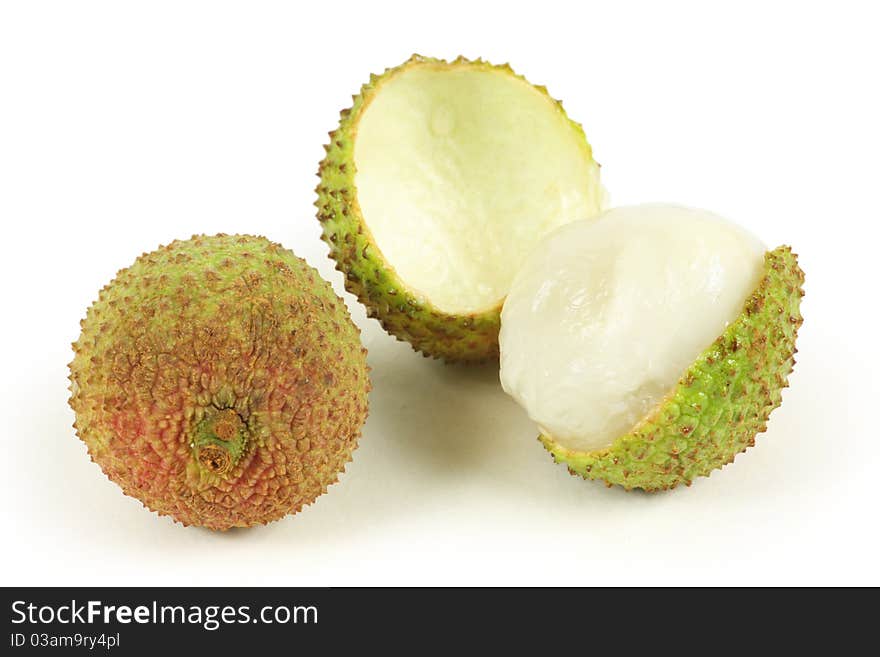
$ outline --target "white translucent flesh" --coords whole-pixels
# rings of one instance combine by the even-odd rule
[[[598,213],[601,201],[598,171],[583,137],[548,97],[527,83],[506,72],[467,65],[452,67],[427,63],[407,68],[383,83],[359,120],[354,151],[356,171],[355,185],[361,212],[382,254],[406,285],[444,312],[455,314],[475,312],[497,306],[506,295],[513,277],[529,251],[542,236],[562,224]]]
[[[569,449],[587,451],[604,448],[626,433],[663,400],[692,363],[742,311],[744,303],[761,279],[765,247],[747,231],[711,213],[675,206],[651,205],[615,208],[592,220],[572,223],[557,230],[537,246],[516,277],[501,313],[501,379],[504,389],[520,403],[545,434]]]

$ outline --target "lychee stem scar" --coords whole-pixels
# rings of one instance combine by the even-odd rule
[[[248,435],[247,426],[239,414],[233,408],[215,409],[207,411],[203,419],[196,425],[193,442],[194,454],[200,466],[209,472],[220,475],[226,474],[238,463],[246,448]]]

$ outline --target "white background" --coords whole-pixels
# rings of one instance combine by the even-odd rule
[[[132,3],[6,2],[0,6],[0,200],[2,291],[0,390],[1,584],[325,585],[398,584],[880,584],[878,561],[878,250],[878,45],[871,3],[514,3],[469,2]],[[325,137],[368,74],[402,62],[413,52],[448,58],[461,54],[505,62],[564,101],[571,116],[584,124],[614,204],[667,200],[712,209],[748,227],[771,246],[789,242],[800,255],[807,277],[797,369],[758,446],[693,487],[655,495],[625,492],[571,477],[544,452],[527,417],[499,388],[496,368],[454,368],[421,358],[386,334],[346,295],[369,351],[375,388],[361,446],[342,481],[303,513],[265,527],[221,533],[183,527],[143,509],[104,477],[72,430],[66,378],[80,319],[103,285],[142,252],[193,233],[242,232],[267,235],[303,256],[342,292],[342,279],[327,258],[311,202]]]

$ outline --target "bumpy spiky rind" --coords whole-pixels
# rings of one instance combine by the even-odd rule
[[[132,266],[119,272],[87,312],[71,366],[71,406],[76,414],[75,428],[95,461],[112,481],[152,510],[185,524],[220,530],[266,523],[296,512],[327,490],[350,459],[367,413],[369,382],[365,352],[344,303],[315,271],[289,251],[260,237],[218,235],[179,241],[139,257]],[[208,439],[208,451],[198,454]]]
[[[458,315],[443,312],[405,284],[377,247],[359,207],[355,183],[354,143],[361,114],[384,83],[396,75],[415,66],[430,66],[446,68],[470,68],[499,71],[525,81],[507,65],[495,65],[479,60],[470,60],[460,57],[451,62],[414,55],[408,61],[379,75],[373,75],[354,98],[352,107],[342,111],[339,127],[331,133],[324,160],[320,164],[318,174],[321,180],[316,190],[318,218],[323,228],[322,239],[330,246],[330,255],[336,262],[336,268],[344,274],[346,289],[357,296],[371,317],[375,317],[390,334],[410,344],[425,356],[443,359],[448,362],[480,362],[497,359],[499,354],[498,338],[502,300],[496,306],[480,312]],[[592,153],[581,125],[568,118],[560,102],[549,97],[545,87],[532,85],[553,102],[558,111],[568,120],[587,157],[592,160]]]
[[[793,368],[797,330],[803,321],[799,310],[804,276],[790,247],[780,247],[765,255],[765,274],[740,315],[688,370],[665,401],[629,433],[619,438],[607,449],[588,452],[569,450],[545,435],[538,437],[556,461],[566,464],[572,473],[613,484],[652,491],[673,488],[679,484],[689,485],[695,477],[704,475],[733,461],[736,455],[754,444],[756,435],[764,431],[770,414],[781,402],[781,393]]]

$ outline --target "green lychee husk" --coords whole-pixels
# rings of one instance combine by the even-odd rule
[[[70,366],[71,406],[76,414],[75,427],[93,459],[110,479],[150,509],[184,524],[220,530],[263,524],[296,512],[327,490],[349,462],[367,414],[368,371],[358,332],[343,302],[317,272],[285,248],[259,237],[218,235],[175,242],[138,258],[132,266],[119,272],[87,312]]]
[[[447,362],[484,362],[498,359],[500,320],[503,298],[495,306],[480,312],[452,315],[437,308],[421,295],[410,289],[386,260],[375,242],[360,210],[355,183],[354,143],[361,114],[386,80],[413,66],[432,65],[450,68],[466,67],[498,71],[528,82],[506,65],[494,65],[479,59],[471,60],[460,57],[451,62],[415,55],[407,61],[378,75],[371,75],[370,80],[353,99],[353,106],[340,112],[340,126],[330,134],[330,142],[325,147],[326,155],[319,167],[320,182],[317,188],[317,216],[322,225],[322,239],[329,245],[331,257],[344,276],[346,289],[357,297],[366,308],[368,316],[376,318],[391,335],[412,345],[415,350],[428,357],[441,358]],[[567,119],[588,158],[592,159],[592,152],[581,125],[568,118],[560,101],[550,98],[545,86],[530,85],[552,100],[558,112]]]
[[[797,330],[803,322],[800,311],[804,275],[789,247],[783,246],[765,254],[765,273],[740,315],[685,373],[665,400],[630,432],[619,438],[609,448],[593,451],[568,450],[545,434],[538,437],[557,462],[567,465],[572,474],[604,481],[608,484],[654,491],[673,488],[680,484],[690,485],[694,479],[732,462],[737,454],[754,445],[756,435],[764,431],[770,414],[781,402],[781,393],[793,368]]]

